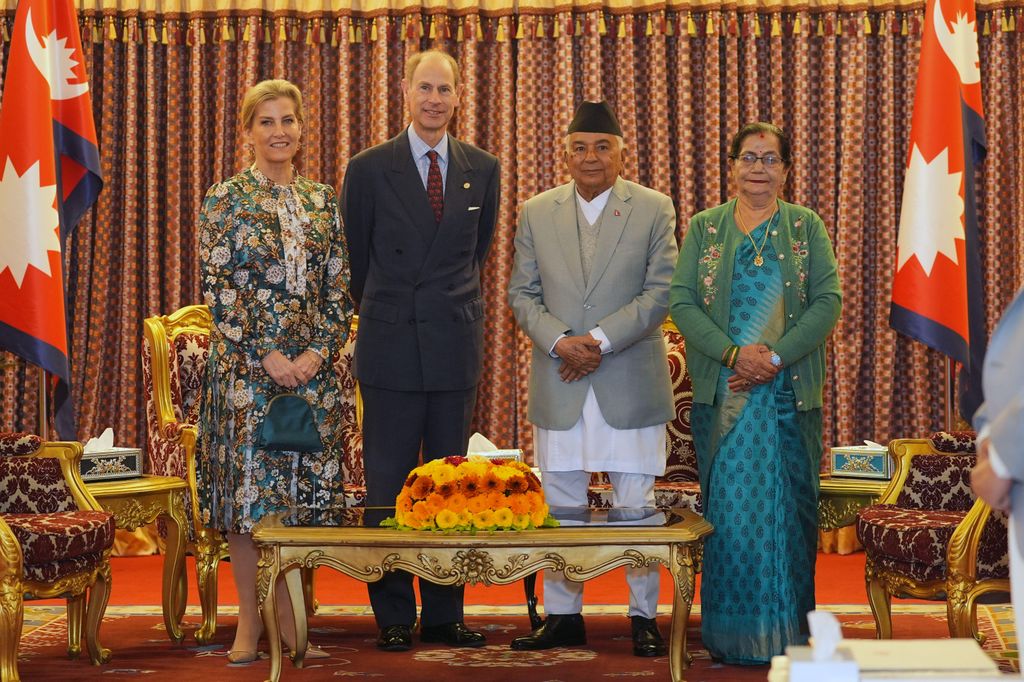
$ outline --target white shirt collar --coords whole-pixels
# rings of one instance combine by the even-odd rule
[[[580,208],[588,222],[592,225],[596,222],[604,209],[609,199],[613,186],[596,196],[590,201],[585,200],[576,189],[574,184],[574,194]]]

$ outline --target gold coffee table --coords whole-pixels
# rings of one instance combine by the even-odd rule
[[[184,496],[187,490],[185,481],[177,477],[145,475],[136,478],[86,483],[86,487],[103,509],[113,514],[116,528],[132,531],[155,520],[162,515],[167,521],[168,530],[162,589],[162,610],[166,631],[173,642],[180,643],[183,639],[183,633],[180,625],[186,604],[187,596],[184,579],[184,558],[187,522],[184,507]]]
[[[703,538],[712,532],[712,525],[690,510],[676,510],[627,525],[600,523],[599,514],[610,514],[617,510],[575,510],[576,520],[587,515],[589,525],[473,534],[399,530],[362,525],[364,512],[389,515],[381,510],[352,509],[345,525],[330,527],[288,527],[278,519],[266,519],[254,532],[254,539],[261,552],[256,588],[270,645],[271,681],[279,681],[282,667],[282,653],[276,608],[275,587],[279,574],[285,574],[296,617],[296,651],[291,660],[301,668],[308,639],[299,573],[294,568],[327,566],[365,583],[380,580],[387,571],[402,570],[439,584],[511,584],[543,569],[562,570],[570,580],[581,582],[620,567],[643,567],[657,562],[667,566],[675,582],[669,643],[670,670],[672,682],[680,682],[691,658],[686,654],[686,628],[694,594],[695,573],[700,570]]]

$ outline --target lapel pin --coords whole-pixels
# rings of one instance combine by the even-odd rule
[[[619,217],[621,214],[619,210],[615,208],[614,212],[614,216]]]
[[[463,185],[464,190],[465,189],[469,189],[471,186],[469,182],[465,182]]]

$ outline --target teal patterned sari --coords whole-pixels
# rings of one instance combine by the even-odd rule
[[[817,537],[818,465],[821,453],[821,410],[797,412],[789,370],[782,370],[771,383],[756,385],[750,391],[732,392],[726,383],[734,371],[722,369],[713,405],[694,403],[692,411],[692,425],[701,479],[705,518],[714,525],[714,533],[705,541],[701,593],[702,639],[713,658],[735,664],[764,664],[788,645],[807,643],[806,613],[814,608],[814,572]],[[756,252],[750,239],[737,249],[731,292],[731,308],[728,335],[739,346],[755,343],[775,344],[784,332],[783,282],[771,241],[765,242],[762,267],[753,265]],[[753,242],[760,245],[771,226],[767,220],[751,232]]]

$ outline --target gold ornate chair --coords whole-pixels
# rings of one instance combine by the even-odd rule
[[[868,598],[876,623],[876,636],[880,639],[892,638],[891,597],[946,598],[949,636],[982,638],[977,631],[976,606],[979,597],[987,593],[1009,592],[1006,515],[993,511],[980,499],[975,500],[969,486],[969,473],[976,460],[973,432],[937,433],[926,439],[897,439],[888,444],[896,465],[895,477],[877,502],[858,513],[857,534],[866,551],[865,579]]]
[[[169,315],[144,319],[142,349],[143,379],[147,419],[147,473],[181,477],[187,481],[190,494],[186,496],[186,515],[194,522],[188,530],[188,548],[195,555],[197,578],[203,621],[195,636],[198,643],[212,641],[216,628],[217,604],[217,577],[219,561],[227,555],[227,544],[221,533],[204,527],[199,518],[195,463],[199,407],[209,351],[209,335],[213,320],[206,305],[185,306]],[[356,325],[354,321],[348,344],[334,361],[334,369],[342,386],[344,399],[337,407],[343,414],[343,452],[342,473],[346,491],[346,502],[350,507],[363,504],[365,493],[362,459],[362,437],[358,422],[357,389],[351,372],[352,354]],[[303,583],[308,609],[314,611],[312,569],[303,569]],[[187,589],[184,576],[178,591],[177,615],[179,622],[184,612]]]
[[[80,476],[81,444],[72,442],[43,442],[39,437],[23,434],[0,434],[0,682],[19,681],[17,659],[23,619],[23,599],[67,598],[68,652],[73,659],[80,654],[83,630],[91,662],[97,666],[110,660],[110,651],[100,646],[98,634],[109,596],[111,577],[109,558],[113,544],[115,528],[113,516],[103,510],[86,488]]]

